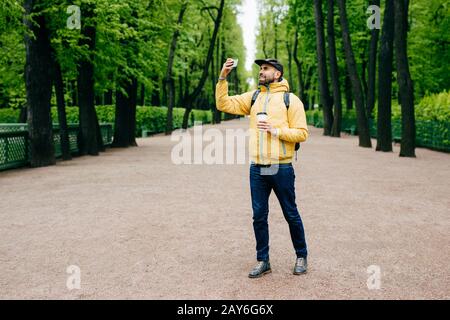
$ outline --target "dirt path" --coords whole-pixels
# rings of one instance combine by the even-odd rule
[[[248,175],[248,165],[173,165],[169,153],[175,142],[162,135],[137,140],[140,147],[123,150],[109,149],[98,157],[81,157],[52,167],[16,170],[0,173],[0,298],[33,298],[94,299],[98,298],[175,299],[416,299],[424,298],[450,299],[450,182],[450,155],[418,148],[416,159],[398,158],[398,146],[393,153],[385,154],[357,147],[357,137],[348,136],[338,139],[322,136],[319,129],[312,128],[312,137],[304,144],[296,166],[297,201],[304,222],[309,248],[309,272],[302,276],[292,276],[291,271],[295,258],[286,222],[273,192],[270,201],[271,261],[273,272],[259,279],[248,279],[247,274],[255,260]],[[68,290],[66,283],[69,276],[66,270],[72,264],[81,269],[81,289]],[[381,271],[380,289],[369,290],[367,267],[377,265]],[[248,120],[233,120],[214,127],[223,130],[229,128],[247,128]]]

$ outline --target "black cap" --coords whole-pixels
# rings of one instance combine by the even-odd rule
[[[270,59],[258,59],[254,61],[254,63],[260,66],[263,64],[268,64],[272,66],[276,69],[281,72],[281,75],[283,75],[283,66],[278,60],[269,58]]]

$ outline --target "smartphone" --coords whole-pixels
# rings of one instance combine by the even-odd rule
[[[238,63],[238,59],[233,59],[233,63],[232,67],[235,68],[237,67]]]

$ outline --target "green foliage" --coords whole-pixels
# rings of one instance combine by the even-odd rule
[[[435,93],[450,89],[450,71],[448,65],[450,58],[450,51],[448,47],[450,40],[450,2],[438,0],[418,0],[409,2],[409,13],[408,52],[411,74],[414,85],[416,100],[420,99],[429,93]],[[272,7],[276,4],[288,6],[288,14],[278,26],[284,32],[278,32],[277,39],[279,44],[278,57],[286,66],[288,61],[286,42],[293,44],[293,37],[297,30],[299,37],[298,56],[302,63],[304,81],[308,80],[306,76],[308,67],[313,68],[311,89],[306,92],[310,99],[318,94],[317,78],[316,45],[316,37],[313,4],[313,0],[261,0],[259,4],[261,13],[257,41],[257,56],[273,56],[275,34]],[[346,6],[353,49],[361,80],[367,83],[368,70],[369,44],[371,30],[367,27],[366,22],[370,15],[366,11],[370,3],[365,0],[346,1]],[[344,55],[342,45],[342,38],[337,6],[335,4],[334,20],[337,56],[342,89],[346,71]],[[396,78],[396,69],[394,60],[393,73],[393,98],[397,98],[398,88]],[[327,19],[327,1],[323,0],[322,5],[324,20],[325,36],[327,37],[326,29]],[[295,87],[297,87],[297,69],[293,68],[291,79]],[[381,23],[383,19],[384,1],[381,1]],[[394,115],[400,109],[393,108]],[[296,88],[291,89],[295,92]]]
[[[445,121],[450,122],[450,92],[444,91],[444,92],[437,94],[425,96],[418,104],[415,109],[416,118],[424,120],[432,120]]]
[[[16,108],[22,106],[25,101],[24,69],[25,59],[25,50],[23,38],[23,26],[20,18],[23,10],[19,1],[2,1],[0,3],[0,107],[12,107]]]
[[[39,9],[44,12],[57,59],[61,66],[65,83],[77,82],[77,63],[81,57],[89,57],[88,47],[80,45],[81,35],[80,30],[69,30],[66,25],[68,15],[66,10],[69,5],[77,5],[81,7],[81,25],[96,25],[96,46],[93,59],[95,66],[94,74],[96,95],[100,97],[108,90],[121,90],[119,84],[121,79],[137,78],[139,85],[145,85],[145,100],[150,101],[155,94],[162,99],[161,104],[165,105],[162,80],[166,74],[169,48],[174,31],[178,28],[177,22],[180,6],[186,0],[147,0],[143,1],[115,0],[40,0]],[[181,101],[179,86],[183,86],[183,94],[196,85],[201,75],[214,24],[210,14],[215,17],[219,0],[203,0],[201,1],[187,1],[188,5],[175,54],[173,73],[176,88],[177,104]],[[25,51],[23,38],[25,33],[23,22],[23,0],[1,0],[0,8],[0,108],[17,107],[22,106],[26,100],[24,80]],[[210,83],[215,82],[223,62],[221,58],[231,56],[245,62],[245,53],[241,29],[236,20],[237,11],[236,6],[241,0],[227,0],[214,55],[215,63],[215,71],[211,72],[196,107],[211,107],[214,103],[213,87]],[[237,69],[238,77],[237,81],[239,88],[230,87],[232,93],[245,91],[247,74],[242,62]],[[83,13],[87,5],[94,10],[94,17],[88,17]]]
[[[429,120],[434,121],[434,120],[446,122],[450,122],[450,92],[445,91],[438,94],[427,95],[420,100],[418,104],[415,105],[415,116],[416,120]],[[401,107],[397,100],[392,100],[392,119],[401,119]],[[377,119],[377,108],[375,108],[374,113],[374,118]]]
[[[445,91],[441,93],[424,97],[415,107],[416,123],[416,145],[444,151],[450,151],[450,93]],[[397,101],[392,101],[392,136],[395,141],[400,141],[401,137],[401,107]],[[344,110],[342,117],[342,131],[356,134],[356,114],[354,109],[350,110]],[[312,126],[319,127],[323,127],[323,114],[321,110],[316,109],[306,111],[307,123]],[[377,136],[376,109],[375,110],[375,118],[370,121],[370,128],[371,136],[375,138]]]
[[[450,40],[450,34],[448,31],[450,28],[450,2],[439,0],[416,0],[410,2],[410,9],[409,22],[410,29],[408,35],[408,50],[411,66],[411,71],[416,93],[416,98],[421,97],[429,93],[437,93],[450,89],[450,72],[448,64],[450,60],[450,52],[449,48]]]
[[[16,109],[8,108],[4,108],[0,109],[0,123],[17,123],[19,118],[20,110]]]
[[[164,132],[166,123],[167,111],[166,107],[147,107],[137,107],[136,114],[136,136],[140,136],[143,128],[154,133]],[[96,109],[99,123],[109,123],[114,124],[115,118],[115,106],[97,106]],[[212,122],[212,112],[208,110],[197,110],[193,109],[191,113],[191,117],[188,125],[191,126],[196,122],[201,122],[204,124]],[[0,123],[17,123],[20,111],[9,108],[7,109],[0,109]],[[185,110],[184,108],[174,108],[173,113],[173,121],[175,129],[181,128],[183,118]],[[70,124],[78,124],[78,113],[79,111],[77,107],[66,107],[67,121]],[[52,107],[51,111],[53,123],[58,123],[57,107]]]

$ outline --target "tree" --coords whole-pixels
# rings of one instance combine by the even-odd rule
[[[401,105],[402,115],[402,136],[400,152],[400,157],[415,157],[415,140],[416,134],[414,108],[414,95],[413,86],[409,69],[409,65],[407,51],[408,9],[409,0],[395,0],[395,35],[394,37],[397,69],[397,75]]]
[[[80,155],[98,155],[99,151],[103,150],[103,146],[95,106],[94,75],[94,65],[96,38],[96,25],[94,4],[88,3],[84,3],[80,6],[84,17],[84,22],[81,29],[81,38],[79,44],[81,47],[86,46],[88,49],[88,54],[82,57],[78,63],[78,77],[77,82],[79,109],[79,125],[80,129],[78,138]]]
[[[138,146],[135,139],[136,129],[136,111],[137,105],[138,83],[137,75],[138,63],[137,59],[139,52],[138,43],[139,39],[138,26],[138,8],[133,5],[124,7],[121,13],[120,19],[123,25],[126,25],[128,30],[121,30],[121,37],[119,41],[119,49],[125,59],[125,63],[119,65],[118,70],[116,89],[116,110],[114,135],[112,147],[119,147]]]
[[[295,33],[294,44],[294,48],[293,57],[297,68],[298,86],[298,96],[303,103],[305,104],[306,103],[305,98],[304,91],[304,83],[303,76],[302,63],[299,58],[298,55],[298,48],[299,44],[298,37],[298,30],[296,27]]]
[[[338,0],[338,4],[340,16],[345,57],[347,68],[352,86],[353,95],[355,100],[357,119],[357,126],[359,138],[359,146],[371,148],[371,142],[368,124],[361,83],[357,70],[356,64],[352,47],[346,10],[346,0]]]
[[[331,135],[335,137],[340,137],[341,126],[342,112],[342,105],[340,88],[339,81],[339,74],[336,53],[336,49],[334,27],[334,0],[328,0],[328,9],[327,28],[328,46],[330,66],[331,81],[333,90],[334,116]]]
[[[64,86],[62,73],[60,64],[57,60],[55,53],[53,51],[52,55],[53,63],[53,82],[55,90],[57,105],[59,127],[60,141],[61,145],[62,159],[65,160],[71,160],[72,158],[70,148],[70,144],[67,124],[67,120],[65,104],[64,91]]]
[[[318,72],[319,77],[320,99],[323,108],[324,130],[324,135],[331,135],[331,129],[333,122],[332,105],[330,99],[330,95],[328,85],[328,80],[326,62],[325,44],[324,29],[324,22],[322,10],[322,0],[314,0],[314,13],[315,19],[316,41]]]
[[[367,105],[367,114],[369,118],[370,118],[375,105],[376,87],[376,63],[378,44],[379,33],[379,29],[375,27],[371,31],[370,47],[369,51],[368,72],[368,82]],[[380,0],[371,0],[370,4],[380,7]]]
[[[344,86],[344,90],[346,103],[346,109],[349,110],[353,109],[353,97],[351,85],[350,77],[348,73],[348,70],[345,70]]]
[[[286,50],[288,54],[288,74],[289,78],[288,79],[289,87],[290,87],[292,91],[294,88],[293,80],[294,80],[292,68],[292,55],[293,55],[291,46],[290,39],[285,41],[286,49]]]
[[[28,129],[30,145],[30,163],[32,167],[38,167],[52,165],[56,163],[55,159],[51,116],[50,111],[50,102],[52,90],[52,76],[51,72],[52,68],[51,58],[49,54],[51,47],[48,29],[46,19],[42,11],[45,9],[43,1],[24,0],[24,7],[26,16],[24,20],[28,30],[25,36],[26,52],[25,78],[28,110]]]
[[[225,2],[224,0],[220,0],[220,4],[218,8],[216,7],[212,7],[217,11],[217,15],[214,18],[214,29],[213,34],[210,40],[208,51],[203,67],[203,71],[200,79],[195,89],[186,97],[185,106],[186,109],[184,114],[182,126],[183,129],[187,129],[188,125],[188,121],[190,112],[191,112],[194,100],[198,97],[200,93],[203,88],[207,78],[209,66],[213,57],[214,47],[219,29],[221,22],[223,12],[224,8]]]
[[[392,85],[392,73],[393,51],[394,27],[395,20],[394,9],[394,0],[385,0],[385,6],[380,46],[378,70],[378,102],[377,125],[377,143],[376,150],[387,152],[392,151],[391,113]]]
[[[130,146],[136,146],[134,130],[132,123],[135,122],[135,113],[133,109],[135,110],[137,101],[136,102],[137,94],[137,78],[123,78],[118,84],[118,88],[116,91],[116,102],[115,125],[114,135],[112,145],[112,147],[119,147],[124,148]]]
[[[175,55],[175,52],[177,45],[178,38],[180,34],[180,28],[182,24],[184,14],[187,8],[188,3],[184,1],[181,5],[176,27],[173,35],[169,51],[168,62],[167,70],[164,82],[166,87],[168,88],[168,112],[167,117],[165,134],[167,135],[171,133],[173,128],[173,109],[175,101],[175,86],[173,77],[172,72]]]
[[[317,37],[315,31],[315,21],[313,12],[312,1],[296,0],[288,0],[289,10],[286,15],[287,23],[283,21],[282,26],[286,26],[286,37],[292,37],[294,34],[293,56],[296,66],[293,70],[293,79],[297,79],[297,87],[295,88],[298,93],[298,96],[304,104],[305,110],[308,110],[312,98],[315,94],[313,87],[317,79],[316,75],[317,65]]]

